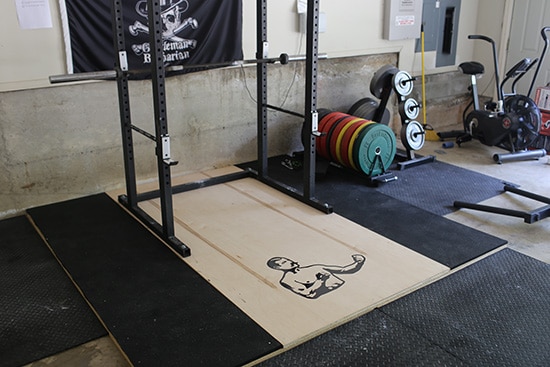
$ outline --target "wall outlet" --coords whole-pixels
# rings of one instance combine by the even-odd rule
[[[320,11],[319,16],[319,24],[318,29],[319,33],[325,33],[327,29],[327,24],[326,13]],[[305,34],[307,29],[307,13],[299,13],[299,32],[303,34]]]

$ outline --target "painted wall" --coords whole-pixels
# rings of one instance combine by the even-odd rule
[[[0,22],[7,31],[0,34],[0,60],[2,67],[0,71],[0,91],[49,86],[48,76],[66,73],[64,45],[59,4],[57,0],[49,0],[53,28],[44,29],[22,30],[19,25],[15,4],[15,0],[0,3]],[[391,41],[382,39],[382,33],[384,18],[384,0],[322,0],[320,4],[321,12],[326,13],[327,31],[320,34],[319,51],[333,57],[350,56],[398,52],[400,68],[416,73],[421,71],[420,55],[414,53],[414,39]],[[305,48],[305,37],[299,31],[299,18],[297,12],[296,0],[268,0],[268,38],[270,42],[270,56],[276,56],[283,52],[290,54],[302,54]],[[467,35],[476,29],[478,14],[493,14],[484,17],[479,27],[492,30],[501,18],[503,2],[498,0],[462,0],[462,13],[459,26],[459,40],[457,56],[457,63],[472,57],[474,49],[472,44],[464,41]],[[243,47],[246,58],[253,58],[255,54],[255,22],[256,0],[243,0]],[[455,67],[435,68],[435,55],[429,52],[426,56],[427,73],[437,73],[455,70]],[[500,25],[496,28],[500,31]]]
[[[62,33],[60,29],[57,1],[50,0],[53,29],[20,30],[13,0],[0,3],[0,20],[10,31],[0,33],[0,172],[0,217],[13,215],[27,208],[122,187],[124,183],[116,86],[114,82],[97,82],[50,86],[47,76],[65,73]],[[181,162],[173,170],[177,174],[254,159],[256,126],[255,103],[249,95],[255,96],[255,67],[238,67],[192,74],[169,78],[167,89],[170,134],[172,138],[172,156]],[[327,53],[331,59],[321,61],[319,69],[319,107],[344,110],[359,99],[370,95],[369,84],[373,74],[381,65],[393,64],[416,75],[420,73],[420,58],[414,52],[414,40],[390,41],[382,40],[383,0],[322,0],[320,9],[327,15],[327,32],[320,35],[320,52]],[[303,53],[305,39],[298,31],[298,19],[295,0],[269,0],[268,5],[268,37],[270,41],[270,55]],[[456,67],[434,68],[433,55],[426,55],[428,100],[443,111],[441,125],[456,124],[459,119],[458,111],[454,121],[448,112],[451,105],[457,111],[466,90],[465,78],[456,72]],[[273,65],[269,67],[268,98],[270,103],[301,112],[304,104],[304,76],[303,62],[285,66]],[[503,6],[499,0],[463,0],[457,62],[471,59],[476,49],[464,38],[479,27],[499,33],[501,19],[486,19],[478,9],[487,7],[494,11]],[[299,140],[302,119],[276,112],[269,112],[269,154],[289,153],[302,148]],[[152,132],[152,101],[150,84],[146,81],[135,81],[130,84],[133,123]],[[138,176],[142,181],[155,177],[154,146],[146,138],[135,136]],[[244,0],[244,44],[245,58],[253,58],[255,51],[255,0]]]

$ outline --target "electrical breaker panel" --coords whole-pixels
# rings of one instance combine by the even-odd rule
[[[389,40],[415,39],[420,37],[422,18],[422,12],[423,0],[385,0],[385,4],[383,38]]]

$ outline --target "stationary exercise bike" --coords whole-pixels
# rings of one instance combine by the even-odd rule
[[[545,150],[527,150],[537,137],[541,127],[541,114],[535,102],[527,96],[516,93],[516,84],[539,60],[523,59],[508,71],[502,85],[500,82],[499,69],[495,42],[491,38],[481,35],[471,35],[467,38],[486,41],[492,45],[497,97],[498,101],[485,103],[482,109],[480,105],[476,80],[484,71],[483,65],[477,62],[467,62],[460,64],[459,68],[466,74],[471,76],[471,87],[472,101],[463,114],[463,120],[464,132],[456,134],[456,141],[459,146],[463,143],[477,138],[484,145],[502,147],[512,153],[507,155],[496,155],[492,158],[499,163],[506,159],[512,160],[538,158],[547,154]],[[509,80],[514,80],[511,88],[511,92],[505,95],[503,91],[505,85]],[[542,32],[543,38],[547,44],[546,27]],[[532,80],[537,79],[538,67]],[[546,51],[545,47],[540,59],[544,58]],[[473,110],[469,109],[473,105]]]

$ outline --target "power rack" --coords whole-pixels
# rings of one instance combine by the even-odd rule
[[[117,60],[115,68],[119,102],[126,187],[126,194],[119,196],[119,202],[182,256],[187,256],[191,254],[190,248],[175,236],[172,195],[179,193],[249,177],[253,177],[270,186],[328,214],[332,212],[332,208],[329,204],[318,201],[315,197],[315,138],[318,134],[317,129],[317,96],[319,0],[308,1],[307,11],[305,104],[303,117],[309,134],[309,145],[305,147],[304,161],[303,194],[289,186],[270,178],[268,170],[267,143],[268,138],[267,111],[270,106],[267,99],[267,57],[267,0],[257,0],[257,121],[257,155],[258,167],[257,171],[250,169],[244,171],[175,186],[171,183],[171,166],[178,164],[170,156],[170,137],[168,131],[165,85],[166,70],[163,62],[161,9],[159,1],[148,0],[148,15],[150,27],[150,39],[152,60],[151,69],[154,105],[155,134],[149,134],[132,125],[131,121],[127,65],[125,59],[125,46],[122,10],[122,0],[113,0],[113,23],[114,45]],[[156,145],[159,189],[138,194],[137,189],[132,133],[136,131],[155,141]],[[139,207],[139,202],[149,200],[159,197],[161,206],[161,224]]]

